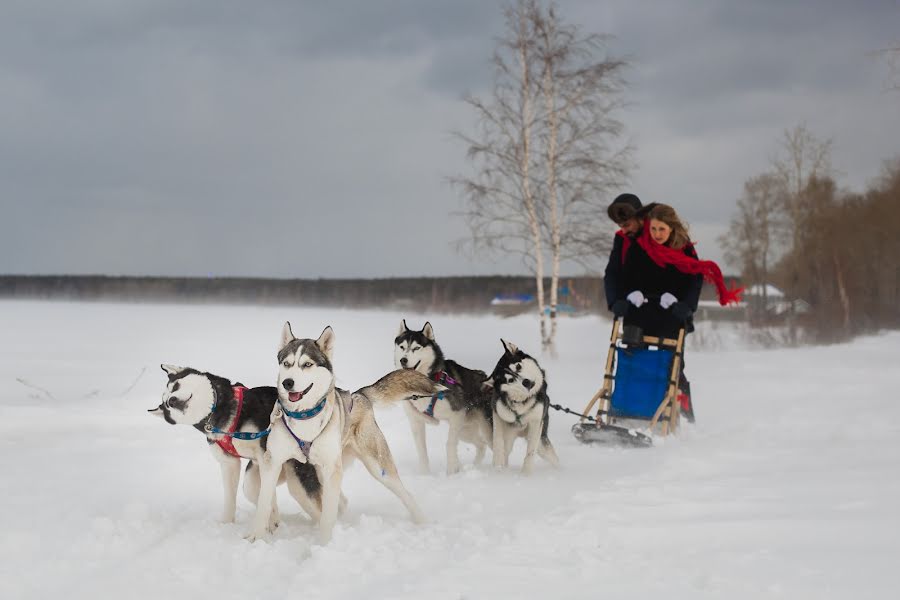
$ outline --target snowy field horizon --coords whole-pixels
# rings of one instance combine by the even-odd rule
[[[431,473],[419,474],[412,437],[402,409],[378,409],[377,415],[405,483],[428,517],[426,525],[413,525],[402,506],[356,463],[344,476],[344,491],[350,503],[328,546],[317,545],[314,527],[284,490],[278,490],[283,522],[268,542],[246,542],[254,506],[241,495],[235,524],[221,524],[220,472],[199,431],[171,426],[145,412],[158,404],[166,381],[160,362],[190,366],[254,386],[275,385],[277,340],[286,319],[300,337],[315,337],[329,324],[336,334],[335,367],[338,386],[354,390],[393,370],[393,339],[403,318],[416,329],[429,319],[446,356],[474,369],[491,370],[502,352],[500,337],[537,356],[546,370],[550,400],[580,411],[601,384],[611,321],[597,316],[560,319],[557,358],[541,357],[535,316],[452,315],[279,306],[147,304],[45,301],[0,301],[3,360],[0,364],[1,465],[8,482],[0,499],[0,598],[82,598],[175,599],[205,596],[260,598],[538,598],[885,598],[897,587],[891,577],[900,554],[900,412],[898,408],[900,331],[889,331],[833,346],[760,349],[740,324],[701,322],[687,343],[687,372],[692,382],[697,423],[645,450],[581,446],[569,433],[573,416],[551,412],[550,435],[563,466],[558,471],[539,460],[531,478],[519,475],[525,443],[517,442],[508,472],[472,465],[473,447],[461,445],[462,473],[445,476],[446,425],[427,429]]]

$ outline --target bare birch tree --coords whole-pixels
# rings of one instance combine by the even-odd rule
[[[450,180],[462,189],[467,202],[462,214],[471,232],[471,238],[463,241],[477,251],[484,250],[521,255],[534,274],[542,340],[547,336],[544,285],[544,249],[532,171],[534,156],[534,132],[538,125],[535,114],[536,98],[533,14],[539,10],[536,0],[519,0],[516,4],[504,9],[506,35],[500,38],[493,59],[495,70],[493,93],[487,100],[468,95],[465,100],[476,112],[480,131],[474,136],[456,133],[468,147],[467,156],[477,169],[473,177],[455,177]]]
[[[470,96],[465,99],[478,115],[479,131],[474,135],[456,134],[468,146],[468,157],[476,167],[475,176],[450,178],[463,191],[466,201],[462,214],[472,234],[463,244],[473,249],[521,254],[534,273],[543,349],[554,353],[560,269],[564,260],[584,261],[608,250],[609,245],[598,244],[597,226],[606,221],[605,210],[609,188],[621,185],[628,173],[630,148],[616,146],[623,127],[610,114],[621,105],[622,80],[620,74],[627,64],[623,60],[596,59],[604,41],[597,35],[582,35],[577,28],[562,24],[554,7],[544,10],[537,0],[519,0],[504,11],[507,34],[500,39],[494,56],[495,78],[492,96],[485,100]],[[544,277],[548,258],[551,272],[550,305],[547,311]]]
[[[630,162],[630,146],[617,143],[623,131],[623,125],[611,115],[621,107],[624,82],[621,74],[628,64],[624,59],[598,58],[604,49],[604,38],[596,34],[583,34],[577,27],[564,24],[552,4],[547,10],[533,12],[537,60],[541,70],[540,87],[544,113],[540,118],[544,155],[543,170],[546,193],[541,196],[544,202],[543,223],[550,253],[551,269],[550,304],[550,335],[543,341],[551,353],[555,353],[555,343],[560,265],[566,259],[584,262],[608,252],[608,239],[597,235],[598,224],[604,222],[608,194],[611,188],[620,187],[627,178]]]

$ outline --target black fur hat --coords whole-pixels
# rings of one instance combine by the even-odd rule
[[[617,224],[620,224],[635,216],[642,207],[641,201],[636,195],[629,193],[623,193],[616,197],[609,206],[607,211],[610,219]]]

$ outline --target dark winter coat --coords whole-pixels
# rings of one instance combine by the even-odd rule
[[[623,274],[623,263],[622,259],[623,247],[623,237],[615,234],[614,241],[604,275],[604,289],[608,308],[612,310],[614,302],[619,299],[624,298],[627,293],[624,289]],[[631,238],[631,246],[635,243]]]
[[[660,304],[660,297],[667,292],[676,297],[679,303],[686,306],[693,315],[697,308],[703,281],[702,275],[692,275],[681,272],[674,265],[658,266],[636,240],[629,245],[622,270],[621,295],[615,299],[624,299],[631,291],[640,290],[648,300],[642,307],[636,307],[629,304],[629,310],[625,317],[625,325],[638,325],[646,335],[676,338],[682,323],[673,313],[671,308],[663,309]],[[684,250],[685,254],[693,258],[698,258],[692,245],[687,245]],[[690,316],[684,324],[688,334],[694,330],[693,320]]]

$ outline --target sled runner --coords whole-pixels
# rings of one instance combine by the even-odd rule
[[[636,421],[649,422],[646,429],[651,435],[657,426],[662,437],[678,428],[680,412],[678,384],[685,331],[681,328],[677,339],[643,336],[639,329],[627,327],[620,331],[621,319],[613,321],[612,331],[602,387],[592,398],[582,413],[581,419],[571,430],[578,441],[589,443],[646,447],[652,445],[652,436],[623,426],[621,421]],[[587,422],[596,404],[597,409],[591,423]]]

